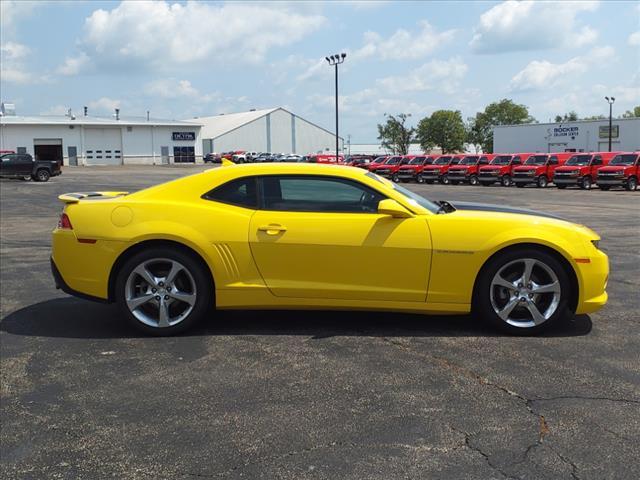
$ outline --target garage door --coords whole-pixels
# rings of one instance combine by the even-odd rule
[[[122,151],[121,128],[87,128],[85,131],[85,141],[86,163],[89,165],[118,165],[122,164]]]

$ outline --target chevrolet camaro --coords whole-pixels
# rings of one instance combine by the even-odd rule
[[[182,332],[218,309],[349,309],[418,312],[429,314],[469,314],[509,333],[533,335],[573,314],[591,313],[607,302],[608,257],[599,249],[599,236],[590,229],[544,213],[501,206],[459,202],[431,201],[370,172],[346,166],[278,163],[223,166],[132,193],[122,192],[69,193],[59,196],[65,207],[53,235],[51,265],[56,285],[68,293],[95,300],[116,303],[125,318],[142,331],[155,335],[170,335]]]

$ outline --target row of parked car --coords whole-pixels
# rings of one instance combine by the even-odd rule
[[[344,163],[344,157],[340,154],[336,162],[336,155],[320,154],[303,155],[288,153],[250,152],[240,150],[220,153],[209,153],[204,156],[204,163],[221,163],[223,159],[229,160],[235,163],[281,162],[300,162],[321,163]]]
[[[520,188],[531,185],[543,188],[553,182],[560,190],[572,186],[589,189],[596,184],[602,191],[617,186],[631,190],[636,190],[640,176],[639,168],[640,152],[590,152],[585,153],[531,153],[460,155],[424,155],[382,156],[369,161],[365,159],[354,159],[345,163],[363,168],[397,182],[438,183],[455,185],[460,184],[481,185],[486,186],[497,184],[507,187],[514,185]]]

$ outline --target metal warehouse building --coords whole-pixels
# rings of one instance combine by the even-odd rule
[[[528,124],[497,126],[493,127],[494,141],[494,152],[525,152],[608,151],[609,127],[608,119],[601,120],[588,120],[572,122]],[[612,128],[612,151],[635,151],[640,150],[640,118],[613,119]]]
[[[200,135],[201,126],[197,123],[180,121],[150,120],[138,120],[82,116],[77,118],[72,116],[10,116],[0,116],[0,150],[10,150],[20,153],[28,153],[38,159],[47,160],[55,160],[64,165],[100,165],[189,163],[202,160],[202,143]]]
[[[335,150],[335,134],[282,108],[272,108],[231,114],[223,114],[207,117],[200,117],[193,120],[202,124],[203,153],[222,152],[237,150],[280,153],[291,153],[304,154]],[[343,149],[343,139],[339,138],[340,149]]]

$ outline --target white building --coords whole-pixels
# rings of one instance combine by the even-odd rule
[[[205,155],[214,152],[218,153],[237,150],[278,153],[290,153],[303,154],[316,153],[335,150],[335,134],[282,108],[273,108],[230,114],[223,114],[207,117],[199,117],[193,120],[202,124],[203,151]],[[339,137],[339,148],[343,149],[343,139]]]
[[[494,152],[521,152],[608,151],[609,131],[608,119],[601,120],[588,120],[572,122],[528,124],[497,126],[493,127],[494,141]],[[626,119],[614,119],[612,123],[612,151],[635,151],[640,150],[640,118],[628,118]]]
[[[19,153],[28,153],[37,158],[45,160],[56,160],[66,165],[164,164],[202,161],[201,125],[196,122],[116,118],[112,117],[107,118],[84,116],[26,116],[5,115],[0,118],[0,150],[10,150]]]

